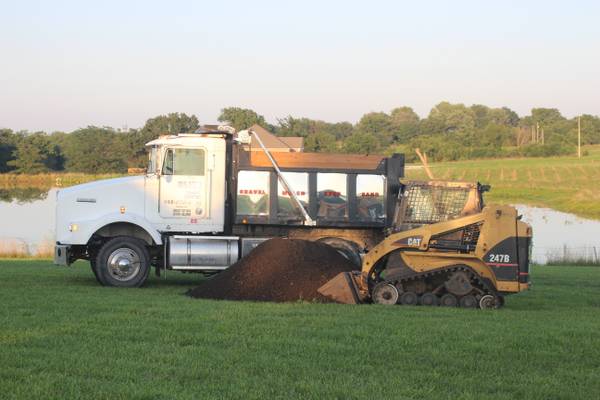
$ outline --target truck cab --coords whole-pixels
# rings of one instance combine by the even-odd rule
[[[225,158],[225,140],[221,137],[193,135],[165,136],[148,143],[149,164],[145,180],[144,194],[145,198],[144,216],[159,232],[187,232],[208,233],[224,231],[225,215],[224,205],[226,194]]]

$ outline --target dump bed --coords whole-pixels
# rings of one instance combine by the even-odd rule
[[[400,153],[389,157],[374,155],[353,155],[289,152],[271,152],[272,156],[295,195],[317,226],[328,227],[365,227],[382,228],[391,225],[400,185],[399,179],[404,175],[404,157]],[[236,224],[263,225],[303,225],[304,221],[303,214],[282,182],[267,155],[261,151],[239,149],[235,153],[234,170],[232,176],[232,197],[234,201],[234,220]]]

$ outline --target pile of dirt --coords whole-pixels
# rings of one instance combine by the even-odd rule
[[[247,256],[231,266],[226,270],[211,278],[198,287],[187,293],[192,297],[199,298],[284,302],[302,300],[310,301],[318,299],[323,300],[317,292],[318,288],[339,273],[356,269],[347,259],[331,247],[325,244],[301,240],[275,238],[262,243]]]

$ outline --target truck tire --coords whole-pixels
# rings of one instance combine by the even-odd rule
[[[127,287],[139,287],[144,284],[149,274],[150,268],[150,256],[145,242],[136,238],[120,236],[112,239],[108,241],[101,247],[96,259],[95,266],[98,279],[104,286]]]
[[[360,256],[360,251],[359,246],[355,243],[348,240],[343,239],[334,237],[325,237],[317,240],[317,242],[326,244],[332,247],[338,251],[342,255],[346,258],[356,267],[360,269],[362,265],[362,260]]]
[[[99,283],[103,285],[103,283],[100,279],[97,271],[96,264],[96,259],[95,257],[91,259],[90,260],[90,266],[95,278],[98,282]]]

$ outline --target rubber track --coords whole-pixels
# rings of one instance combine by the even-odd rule
[[[398,282],[403,283],[417,280],[418,279],[423,279],[444,273],[450,273],[458,271],[463,271],[468,273],[472,279],[474,278],[478,284],[478,288],[482,290],[487,294],[494,295],[492,296],[499,297],[496,291],[476,273],[470,268],[465,266],[456,266],[454,267],[445,267],[421,273],[416,273],[396,281],[387,281],[384,279],[382,280],[392,284],[394,282]]]

